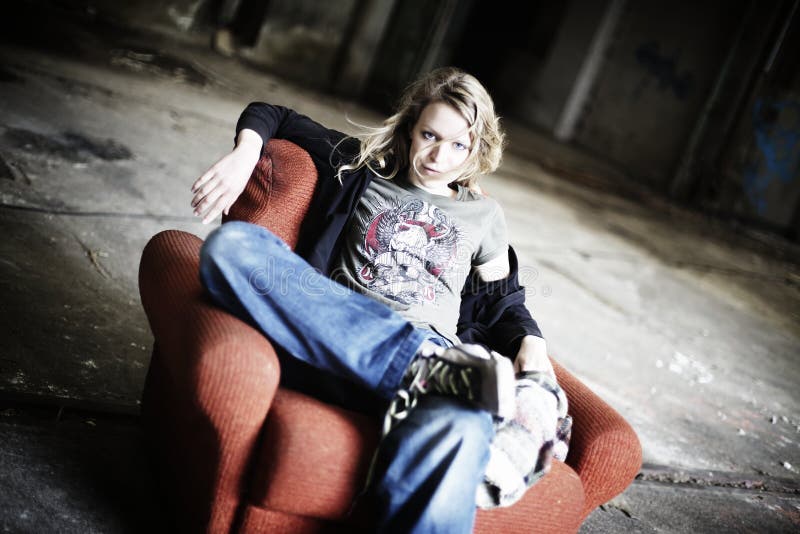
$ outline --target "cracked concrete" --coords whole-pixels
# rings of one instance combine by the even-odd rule
[[[37,517],[45,530],[112,532],[127,529],[112,507],[86,514],[92,479],[41,467],[60,458],[66,440],[100,452],[100,443],[121,443],[137,432],[135,418],[101,427],[105,433],[85,434],[89,424],[72,426],[28,413],[42,403],[74,417],[86,410],[136,416],[152,340],[139,300],[136,276],[140,252],[149,238],[162,229],[179,228],[203,237],[212,229],[191,217],[189,187],[192,181],[231,146],[235,121],[247,101],[267,100],[293,107],[337,129],[353,131],[346,117],[358,123],[374,123],[380,117],[359,105],[309,91],[211,53],[198,43],[144,35],[82,19],[68,25],[63,18],[39,29],[49,38],[34,42],[0,22],[0,139],[0,286],[3,296],[0,306],[0,399],[17,407],[4,421],[2,451],[14,451],[17,467],[2,467],[3,507],[0,524],[13,530],[31,531]],[[484,184],[504,207],[531,308],[547,338],[551,353],[626,417],[642,439],[646,465],[642,475],[625,494],[594,513],[583,527],[584,532],[790,531],[799,525],[797,488],[800,459],[800,364],[800,256],[798,246],[675,207],[629,183],[602,162],[509,124],[511,146],[501,170]],[[76,509],[75,516],[61,523],[28,505],[48,498]],[[119,462],[138,456],[137,449],[119,447]],[[27,468],[39,474],[26,483],[21,475]],[[58,489],[58,495],[44,496],[44,486]],[[137,475],[118,468],[120,478]]]

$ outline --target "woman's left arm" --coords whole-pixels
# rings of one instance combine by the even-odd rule
[[[547,354],[546,342],[543,338],[532,335],[526,335],[521,339],[520,348],[514,361],[515,372],[532,371],[539,371],[547,373],[554,377],[553,368]],[[496,258],[474,268],[484,282],[489,282],[506,279],[510,273],[510,266],[508,254],[502,254]]]
[[[483,282],[491,282],[504,279],[508,277],[510,273],[510,267],[508,255],[507,253],[503,253],[495,258],[483,264],[475,266],[475,269]]]
[[[471,319],[475,322],[484,324],[473,329],[488,334],[487,343],[500,349],[508,356],[513,356],[516,371],[539,371],[554,375],[552,366],[548,357],[546,344],[536,323],[525,305],[525,291],[519,283],[519,264],[512,247],[508,246],[505,218],[501,207],[496,202],[495,218],[489,227],[493,230],[487,233],[489,243],[507,244],[501,253],[484,263],[473,266],[480,282],[471,288],[478,291],[467,299],[467,312],[472,311]]]
[[[540,371],[548,374],[555,380],[554,370],[547,354],[546,342],[543,338],[531,335],[526,335],[522,339],[518,353],[514,362],[515,372],[530,371]]]

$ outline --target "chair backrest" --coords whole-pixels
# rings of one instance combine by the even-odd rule
[[[233,219],[261,225],[273,232],[293,248],[296,244],[302,222],[306,214],[316,186],[318,174],[312,159],[306,151],[290,141],[277,139],[272,139],[265,144],[262,154],[244,191],[231,208],[229,214],[223,217],[223,223]]]

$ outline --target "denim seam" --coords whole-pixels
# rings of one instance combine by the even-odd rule
[[[398,389],[403,376],[411,361],[425,340],[427,336],[409,324],[411,330],[398,348],[390,362],[384,374],[378,387],[381,394],[388,398],[392,398]]]

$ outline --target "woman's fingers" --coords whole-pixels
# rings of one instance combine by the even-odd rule
[[[226,194],[231,190],[230,177],[222,175],[219,172],[215,174],[199,188],[197,189],[190,205],[195,209],[207,199],[210,202],[215,200],[220,194]]]
[[[203,217],[204,221],[208,214],[216,204],[219,198],[223,196],[226,192],[220,187],[216,187],[210,191],[195,205],[194,210],[195,215]]]
[[[214,201],[214,202],[210,204],[206,213],[203,217],[202,222],[203,224],[207,224],[217,218],[226,206],[227,202],[226,196],[221,196]]]
[[[217,173],[211,173],[198,187],[193,190],[194,194],[191,203],[193,208],[211,193],[220,187],[221,183],[221,180]]]
[[[202,217],[204,224],[209,222],[223,212],[227,213],[232,205],[245,188],[257,160],[249,161],[249,151],[236,149],[222,158],[200,177],[196,180],[192,186],[193,197],[191,203],[195,215]]]
[[[213,193],[214,193],[215,189],[210,189],[206,192],[207,191],[198,192],[192,200],[191,204],[192,208],[196,211],[200,208],[200,206],[203,202],[205,200]]]
[[[199,189],[216,174],[216,165],[210,168],[193,183],[190,190],[194,193]]]
[[[194,196],[191,202],[192,207],[195,208],[200,204],[207,198],[212,194],[216,192],[220,189],[221,184],[218,182],[212,182],[198,191]]]

